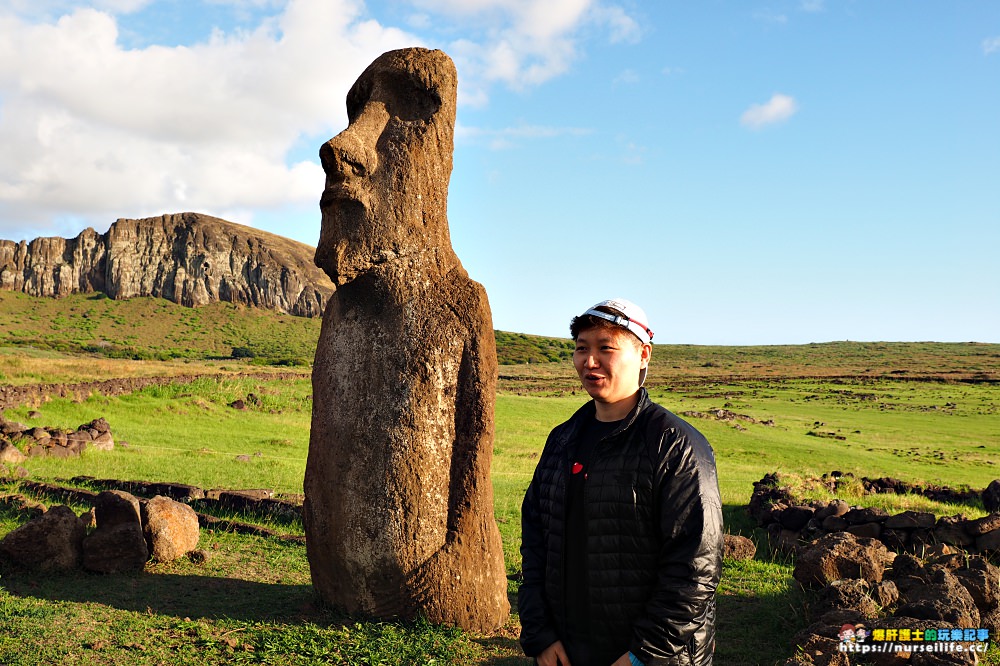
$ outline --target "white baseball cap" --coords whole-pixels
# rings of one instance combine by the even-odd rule
[[[654,333],[648,326],[645,312],[637,305],[625,299],[616,298],[599,302],[585,312],[585,315],[592,315],[627,329],[637,336],[645,344],[652,344]],[[599,310],[602,307],[620,312],[618,316]]]
[[[599,302],[586,311],[584,315],[591,315],[625,328],[638,337],[643,344],[652,344],[654,333],[649,327],[646,314],[640,307],[628,300],[620,298],[615,298]],[[644,383],[648,367],[640,369],[639,384],[640,388]],[[598,310],[602,307],[616,311],[618,315]]]

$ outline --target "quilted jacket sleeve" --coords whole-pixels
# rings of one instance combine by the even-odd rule
[[[706,666],[712,663],[715,627],[715,594],[721,576],[723,541],[722,512],[714,456],[708,443],[701,434],[681,421],[680,426],[664,432],[660,441],[660,455],[656,478],[658,497],[659,553],[656,585],[643,617],[634,625],[634,636],[631,651],[647,666]]]

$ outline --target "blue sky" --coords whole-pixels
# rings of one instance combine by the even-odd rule
[[[384,50],[414,45],[442,48],[455,59],[460,75],[458,126],[449,213],[453,243],[469,273],[488,288],[496,329],[565,336],[570,318],[598,300],[621,295],[645,307],[659,343],[769,344],[856,340],[1000,341],[1000,4],[990,1],[949,3],[818,0],[774,2],[646,2],[587,0],[215,0],[208,2],[173,0],[8,0],[0,5],[0,237],[74,236],[87,225],[103,231],[117,218],[195,210],[316,244],[322,183],[317,147],[345,127],[344,94],[366,65]]]

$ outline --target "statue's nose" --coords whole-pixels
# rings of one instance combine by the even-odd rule
[[[389,115],[383,104],[371,102],[352,121],[346,129],[322,146],[320,153],[321,162],[328,178],[343,179],[353,177],[366,177],[375,172],[378,167],[377,142],[389,119]]]

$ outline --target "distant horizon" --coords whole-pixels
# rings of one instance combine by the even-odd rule
[[[842,343],[857,344],[943,344],[966,345],[981,345],[985,346],[1000,345],[1000,342],[995,342],[971,340],[846,340],[835,340],[783,343],[716,344],[708,343],[662,342],[654,342],[652,347],[681,346],[718,347],[776,347],[826,345]],[[569,336],[550,335],[508,330],[495,328],[494,331],[513,334],[520,334],[537,337],[564,340],[572,340]],[[1000,358],[997,362],[1000,368]]]

